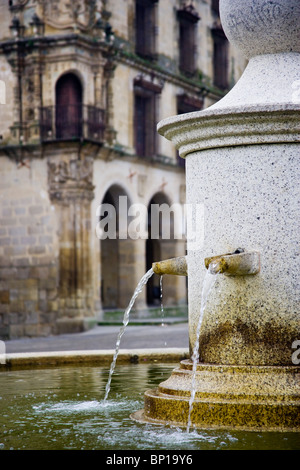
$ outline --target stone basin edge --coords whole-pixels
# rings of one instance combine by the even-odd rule
[[[68,365],[98,365],[96,366],[108,365],[112,362],[115,350],[111,350],[67,351],[35,352],[11,353],[5,355],[5,360],[0,365],[0,372],[20,368],[44,367]],[[121,349],[118,354],[117,365],[133,363],[133,364],[162,363],[176,363],[189,358],[189,353],[188,349],[182,348],[166,348],[161,350],[160,349]]]

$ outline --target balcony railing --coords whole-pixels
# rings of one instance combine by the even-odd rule
[[[64,105],[44,107],[40,108],[40,133],[42,142],[72,140],[90,140],[98,143],[102,143],[104,139],[104,131],[105,127],[104,122],[104,110],[90,105],[79,105]]]

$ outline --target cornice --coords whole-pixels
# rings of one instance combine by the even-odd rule
[[[238,146],[286,143],[293,143],[300,142],[299,123],[299,106],[295,104],[285,105],[264,105],[250,106],[242,108],[211,109],[175,116],[162,120],[157,127],[159,133],[172,142],[179,151],[180,156],[184,157],[190,153],[214,148]]]
[[[159,80],[170,82],[193,93],[212,97],[210,98],[219,99],[223,97],[225,93],[217,89],[211,87],[205,83],[192,78],[186,77],[184,75],[165,69],[158,65],[155,61],[151,62],[144,59],[133,53],[122,50],[118,50],[115,60],[135,68],[142,73],[155,75]]]
[[[134,53],[120,47],[108,43],[94,36],[78,33],[67,33],[63,34],[55,34],[36,37],[32,36],[24,37],[17,39],[8,39],[0,42],[0,52],[7,54],[18,51],[21,48],[28,51],[40,48],[61,48],[65,46],[69,47],[71,45],[82,46],[88,49],[94,53],[101,53],[106,59],[114,62],[115,64],[122,63],[134,68],[141,73],[154,75],[158,80],[169,82],[194,94],[198,94],[218,100],[224,96],[224,92],[217,89],[195,78],[186,77],[182,74],[167,69],[158,64],[156,60],[151,61],[143,58]]]

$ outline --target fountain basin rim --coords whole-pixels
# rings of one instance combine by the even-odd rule
[[[92,365],[110,365],[116,350],[112,349],[110,350],[59,351],[42,352],[9,353],[5,355],[5,363],[0,365],[0,372],[13,369],[39,367],[47,367],[69,365]],[[163,362],[176,363],[189,357],[189,350],[186,348],[165,348],[161,349],[155,348],[147,348],[143,349],[120,349],[117,360],[117,364],[143,363],[158,362]]]

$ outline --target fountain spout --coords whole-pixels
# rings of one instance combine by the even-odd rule
[[[174,275],[188,276],[188,272],[186,256],[181,256],[183,257],[179,257],[168,259],[163,261],[155,262],[152,264],[152,268],[155,273],[159,275],[169,274]]]
[[[260,256],[259,252],[248,252],[243,249],[238,249],[233,253],[229,253],[212,257],[205,258],[205,267],[213,274],[223,273],[223,274],[231,276],[235,276],[252,275],[257,274],[260,270]]]

